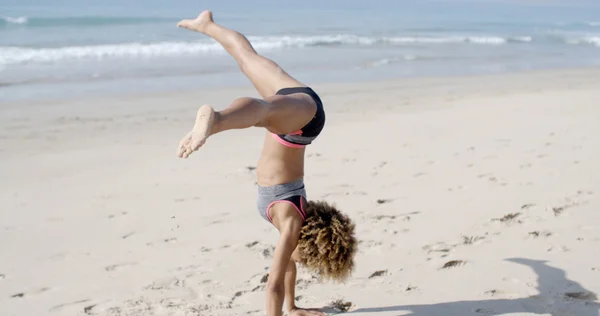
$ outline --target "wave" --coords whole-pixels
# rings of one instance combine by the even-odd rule
[[[1,17],[0,20],[0,25],[7,24],[5,25],[14,24],[25,24],[28,22],[28,18],[26,17]]]
[[[372,67],[376,67],[405,62],[418,61],[416,60],[426,59],[426,58],[418,56],[412,55],[403,55],[405,56],[390,58],[385,58],[369,63],[368,66]]]
[[[71,60],[100,60],[114,58],[146,58],[164,56],[172,56],[191,55],[201,53],[224,53],[223,48],[214,41],[196,41],[194,42],[166,42],[144,43],[127,43],[106,45],[84,46],[75,46],[52,48],[6,47],[0,47],[0,64],[44,63]],[[423,44],[461,44],[500,45],[515,42],[525,43],[530,42],[534,39],[529,36],[508,38],[498,37],[370,37],[351,35],[323,35],[319,36],[250,36],[249,39],[257,50],[271,50],[291,47],[294,48],[340,46],[357,46]]]
[[[528,43],[533,41],[534,40],[533,37],[529,36],[521,36],[517,37],[509,38],[509,41],[517,42]]]
[[[114,25],[137,24],[141,24],[161,22],[172,22],[177,19],[154,17],[105,17],[99,16],[77,17],[62,17],[58,18],[46,17],[28,17],[24,16],[18,17],[11,17],[5,16],[0,18],[0,27],[9,27],[13,26],[28,27],[50,27],[67,26],[80,27],[93,26]]]
[[[565,41],[569,44],[578,45],[593,45],[599,47],[600,47],[600,36],[587,36],[589,37],[585,37],[576,39],[568,39]]]

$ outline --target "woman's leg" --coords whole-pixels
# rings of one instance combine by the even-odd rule
[[[208,137],[222,131],[257,126],[264,127],[274,133],[288,133],[298,130],[312,119],[316,111],[316,104],[310,96],[304,94],[288,95],[275,95],[278,90],[288,87],[300,87],[305,86],[290,76],[274,62],[256,53],[244,35],[214,23],[211,11],[204,11],[195,20],[182,20],[177,26],[203,33],[218,41],[238,63],[241,69],[255,87],[264,100],[249,98],[239,98],[222,111],[215,112],[211,106],[207,105],[202,106],[198,111],[194,128],[181,141],[178,148],[178,157],[187,158],[192,152],[198,150],[205,142]]]
[[[248,128],[253,126],[265,128],[271,132],[284,134],[296,131],[308,123],[316,113],[316,104],[308,95],[277,95],[264,99],[266,100],[245,97],[236,99],[226,109],[217,112],[209,105],[202,105],[197,113],[193,129],[180,142],[177,155],[185,159],[193,152],[197,150],[205,143],[207,138],[213,135],[227,130]]]
[[[278,90],[288,87],[300,87],[305,86],[289,75],[273,61],[258,54],[244,35],[236,31],[224,27],[214,22],[211,11],[204,11],[195,20],[182,20],[177,26],[202,33],[212,38],[221,44],[226,51],[235,59],[242,71],[252,83],[263,98],[275,95]]]

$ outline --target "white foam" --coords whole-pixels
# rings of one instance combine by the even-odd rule
[[[520,36],[518,37],[514,37],[509,40],[512,40],[518,42],[522,42],[526,43],[531,42],[533,41],[533,37],[529,36]]]
[[[588,36],[588,37],[573,39],[568,39],[565,41],[569,44],[578,45],[592,45],[600,47],[600,36]]]
[[[375,67],[391,64],[393,61],[391,59],[385,58],[371,63],[370,66]]]
[[[498,37],[470,37],[466,39],[468,42],[480,44],[490,44],[495,45],[504,44],[508,41],[506,39]]]
[[[592,35],[592,37],[588,37],[584,39],[585,42],[600,47],[600,36],[593,37]]]
[[[51,48],[0,47],[0,64],[39,63],[58,62],[66,60],[81,59],[103,60],[109,58],[145,58],[159,56],[191,55],[201,53],[223,53],[224,49],[214,41],[202,41],[198,42],[160,42],[147,44],[135,43],[130,43],[107,45],[85,46],[78,46]],[[332,36],[292,37],[288,36],[278,37],[248,37],[256,50],[271,50],[286,47],[302,47],[318,45],[347,44],[372,45],[376,40],[370,38],[347,35]]]
[[[463,42],[467,39],[464,37],[395,37],[393,38],[388,38],[387,41],[394,43],[419,43],[426,44],[447,43],[458,43]]]
[[[401,57],[389,58],[384,58],[376,61],[369,64],[369,66],[374,67],[384,66],[401,62],[407,62],[414,61],[418,59],[418,57],[414,55],[405,55]]]
[[[24,16],[22,17],[2,17],[2,19],[6,22],[10,24],[24,24],[28,23],[28,18]]]
[[[143,44],[139,43],[130,43],[89,46],[77,46],[49,48],[0,47],[0,64],[44,63],[59,62],[67,60],[100,60],[112,58],[149,58],[159,56],[167,56],[190,55],[201,53],[224,53],[224,49],[214,41],[198,41],[196,42],[160,42]],[[410,43],[427,44],[468,43],[474,44],[495,45],[505,44],[507,39],[500,37],[471,37],[465,36],[443,37],[371,37],[351,35],[322,35],[318,36],[255,36],[249,38],[255,48],[260,51],[279,49],[287,47],[294,47],[298,48],[316,46],[343,45],[351,45],[370,46],[383,43],[400,45]],[[522,37],[523,41],[531,38]]]
[[[75,59],[94,59],[101,60],[106,58],[143,57],[177,55],[222,50],[221,46],[215,43],[197,43],[175,42],[161,42],[163,43],[144,44],[134,43],[110,45],[86,46],[79,46],[55,48],[37,48],[5,47],[0,49],[0,64],[12,64],[38,62],[39,63],[56,62]]]
[[[504,44],[508,41],[506,39],[499,37],[481,37],[459,36],[450,36],[448,37],[402,37],[388,38],[385,40],[394,43],[405,43],[428,44],[436,44],[459,43],[489,44],[494,45]]]

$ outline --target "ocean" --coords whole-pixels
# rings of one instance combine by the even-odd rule
[[[204,9],[213,9],[215,21],[244,33],[260,53],[273,59],[294,76],[307,83],[342,82],[424,76],[446,76],[497,73],[556,68],[600,66],[600,1],[499,1],[420,0],[408,1],[305,0],[300,2],[284,1],[229,1],[149,0],[141,2],[109,0],[98,1],[52,0],[0,0],[0,101],[79,97],[125,93],[138,94],[245,85],[249,84],[232,60],[218,44],[202,35],[175,27],[181,18],[193,18]]]

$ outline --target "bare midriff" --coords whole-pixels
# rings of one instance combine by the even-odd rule
[[[262,152],[258,162],[257,171],[257,181],[259,186],[269,186],[291,182],[304,177],[304,162],[305,148],[292,148],[283,145],[273,138],[269,131],[266,133]]]

